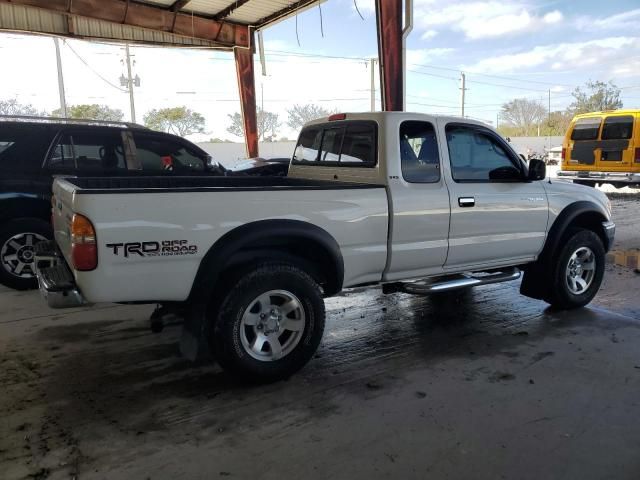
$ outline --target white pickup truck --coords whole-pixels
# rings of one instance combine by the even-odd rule
[[[595,189],[545,179],[544,162],[534,160],[527,167],[505,140],[485,125],[466,119],[399,112],[338,114],[309,123],[302,129],[287,177],[151,178],[61,178],[54,181],[53,218],[56,242],[36,246],[39,286],[52,308],[99,302],[159,303],[165,312],[179,312],[185,319],[181,348],[191,358],[209,349],[223,367],[247,378],[264,381],[286,377],[302,367],[312,356],[321,341],[325,318],[323,297],[333,296],[345,288],[381,285],[383,292],[430,293],[516,279],[524,272],[520,293],[562,308],[579,308],[592,300],[602,281],[606,251],[612,245],[614,230],[608,198]]]

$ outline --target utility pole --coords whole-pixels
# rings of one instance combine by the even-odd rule
[[[57,69],[58,85],[60,105],[60,108],[62,112],[62,116],[66,118],[68,116],[66,104],[63,75],[61,57],[59,43],[59,39],[56,37],[53,38],[54,42],[56,54]]]
[[[550,122],[551,106],[551,91],[552,90],[548,89],[548,119],[547,123],[548,129],[548,152],[551,148],[551,141],[550,136],[551,138],[551,126]]]
[[[371,112],[374,112],[376,110],[375,99],[375,66],[376,58],[370,58],[370,99],[371,105],[370,103]]]
[[[127,80],[127,84],[129,92],[130,103],[131,117],[131,122],[136,123],[135,105],[134,101],[133,84],[130,54],[128,42],[125,46],[126,58],[127,72],[128,76]]]
[[[465,102],[466,82],[466,77],[465,75],[462,71],[461,74],[461,116],[465,118]]]

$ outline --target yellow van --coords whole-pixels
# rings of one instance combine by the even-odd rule
[[[574,182],[594,186],[608,182],[618,188],[626,186],[640,186],[640,110],[616,110],[614,111],[595,112],[577,115],[572,120],[563,142],[561,166],[558,176],[572,178]]]

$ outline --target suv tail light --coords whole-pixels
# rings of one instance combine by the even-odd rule
[[[566,158],[566,149],[567,148],[563,147],[561,153],[561,160],[563,160],[563,162]]]
[[[74,269],[82,271],[94,270],[97,266],[97,247],[95,230],[90,220],[82,215],[74,214],[70,226],[71,256]]]
[[[634,162],[636,163],[640,163],[640,147],[639,147],[635,149],[635,155]]]
[[[50,218],[51,222],[52,227],[54,223],[54,215],[56,202],[55,195],[52,195],[51,200],[51,216]]]

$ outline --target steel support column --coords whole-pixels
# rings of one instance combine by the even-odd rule
[[[253,49],[247,49],[235,48],[234,52],[237,74],[245,138],[246,152],[248,158],[254,158],[258,156],[258,136],[254,65],[253,60]]]
[[[376,15],[378,27],[377,32],[378,38],[379,62],[381,85],[382,111],[403,111],[404,73],[403,64],[403,29],[402,25],[403,15],[403,0],[376,0]]]

